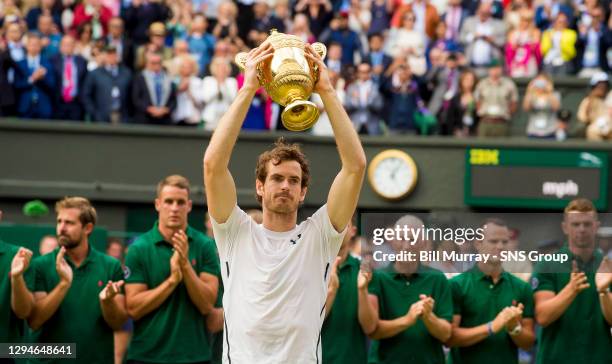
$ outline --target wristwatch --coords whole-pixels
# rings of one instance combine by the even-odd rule
[[[512,330],[508,331],[509,335],[511,336],[515,336],[520,334],[522,330],[522,326],[519,322]]]

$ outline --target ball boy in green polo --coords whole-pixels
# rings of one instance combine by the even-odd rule
[[[21,343],[23,335],[23,320],[30,314],[33,300],[27,289],[23,276],[23,274],[28,268],[32,256],[32,252],[25,248],[6,243],[0,240],[0,342],[5,343]],[[28,298],[23,302],[16,302],[12,298],[16,294],[19,296],[24,295]],[[2,217],[2,211],[0,211],[0,221]]]
[[[358,290],[358,278],[366,273],[360,271],[360,261],[349,254],[349,246],[356,237],[356,228],[352,222],[348,224],[348,229],[335,262],[331,271],[327,298],[325,306],[326,317],[322,327],[322,364],[363,364],[367,363],[367,340],[366,335],[374,331],[376,323],[374,315],[367,315],[372,311],[363,305],[369,305],[368,299],[367,285],[362,283],[362,288]]]
[[[219,267],[216,249],[213,241],[200,232],[188,226],[187,218],[193,204],[189,197],[189,181],[181,176],[173,175],[165,178],[158,184],[155,206],[159,217],[153,228],[142,236],[129,248],[126,260],[126,296],[128,311],[134,320],[134,332],[127,356],[128,362],[139,363],[202,363],[210,361],[211,353],[206,331],[206,315],[211,311],[217,299]]]
[[[33,260],[26,274],[26,280],[29,290],[33,292],[34,305],[28,319],[28,324],[33,330],[37,343],[76,343],[76,363],[112,363],[114,358],[113,330],[120,328],[127,319],[124,296],[121,291],[123,284],[123,271],[119,262],[115,259],[95,250],[89,243],[88,238],[92,231],[97,219],[96,211],[87,199],[80,197],[68,197],[56,203],[57,222],[56,231],[60,248]],[[31,293],[19,294],[14,293],[16,302],[25,302],[32,298]],[[61,358],[44,362],[62,362]],[[31,358],[29,362],[38,362]]]
[[[443,364],[445,360],[442,346],[451,336],[451,323],[453,311],[451,290],[450,285],[443,273],[437,270],[426,266],[417,261],[398,261],[381,270],[375,271],[369,286],[369,292],[375,296],[373,306],[378,318],[376,328],[370,337],[379,341],[378,356],[380,364],[412,363],[433,364]],[[395,252],[415,252],[418,257],[418,251],[424,248],[425,242],[420,240],[394,240],[392,244]],[[423,228],[423,222],[414,216],[405,215],[395,225],[406,226],[410,229]]]
[[[507,250],[511,232],[503,221],[491,218],[483,226],[483,240],[476,241],[474,245],[479,254],[490,254],[491,258],[485,263],[480,261],[471,269],[451,279],[454,306],[453,329],[448,345],[453,347],[451,354],[453,364],[479,363],[518,364],[518,348],[529,349],[535,341],[533,314],[533,302],[532,291],[528,284],[510,273],[503,270],[501,257],[501,252]]]
[[[532,281],[534,292],[536,321],[543,327],[541,334],[537,356],[537,363],[609,363],[612,357],[612,337],[610,333],[612,322],[612,295],[609,288],[612,283],[611,263],[596,249],[595,239],[599,224],[596,210],[591,201],[584,199],[575,199],[565,208],[562,229],[567,238],[567,245],[558,252],[570,256],[566,263],[552,262],[542,262],[536,265]]]

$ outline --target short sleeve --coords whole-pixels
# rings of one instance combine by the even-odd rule
[[[146,278],[144,265],[142,261],[142,256],[138,245],[134,244],[128,249],[128,253],[126,257],[125,264],[125,279],[126,283],[147,283]]]
[[[524,306],[523,313],[523,317],[530,318],[534,318],[534,304],[533,293],[531,288],[528,284],[524,284],[522,293],[521,298],[521,302]]]
[[[333,261],[337,255],[347,230],[348,223],[341,232],[336,231],[332,224],[328,213],[327,204],[325,204],[314,213],[311,217],[315,224],[320,230],[322,239],[323,246],[322,246],[325,257],[327,261]]]
[[[111,272],[111,277],[108,278],[114,282],[116,282],[125,279],[125,275],[123,270],[119,261],[113,258]]]
[[[461,315],[463,306],[463,294],[461,285],[459,279],[451,279],[449,282],[451,286],[452,299],[453,307],[453,313],[456,315]]]
[[[435,301],[434,312],[438,317],[446,320],[452,323],[453,311],[453,301],[452,297],[451,286],[449,282],[442,273],[439,278],[439,283],[436,285],[435,296],[433,297]]]
[[[539,263],[541,264],[536,265],[534,272],[530,280],[532,289],[534,293],[541,291],[551,291],[556,293],[555,284],[555,273],[550,273],[545,264]]]
[[[216,276],[220,276],[220,270],[219,259],[216,247],[212,240],[207,239],[203,239],[202,242],[201,256],[198,259],[198,264],[197,266],[198,274],[202,272],[208,273]]]
[[[372,278],[368,286],[368,292],[371,294],[378,296],[380,300],[381,288],[381,284],[380,273],[376,271],[375,270],[372,274]]]
[[[242,210],[236,205],[225,223],[217,223],[211,214],[210,218],[217,247],[220,259],[226,262],[236,244],[240,229],[243,224],[249,222],[251,218]]]

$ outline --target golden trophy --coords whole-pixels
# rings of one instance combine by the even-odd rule
[[[260,85],[263,86],[273,101],[285,107],[281,115],[282,123],[289,131],[300,131],[308,129],[317,121],[319,114],[318,106],[308,100],[319,77],[318,67],[305,57],[305,43],[297,36],[281,33],[273,29],[267,39],[271,44],[274,50],[273,56],[258,65],[258,77]],[[247,52],[241,52],[235,56],[235,62],[243,72],[244,71],[247,57]],[[324,59],[326,53],[326,48],[324,44],[318,42],[312,44],[313,49]]]

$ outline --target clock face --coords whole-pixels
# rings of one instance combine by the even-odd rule
[[[370,182],[376,193],[385,198],[390,199],[398,199],[408,194],[413,188],[416,183],[417,176],[416,167],[411,158],[406,154],[398,150],[393,150],[381,153],[372,161],[371,168],[369,175]]]

